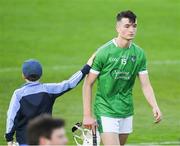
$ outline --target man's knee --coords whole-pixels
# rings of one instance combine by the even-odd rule
[[[105,146],[116,145],[120,145],[119,136],[119,134],[114,133],[110,133],[107,132],[103,133],[102,132],[101,137],[102,141],[104,145]]]

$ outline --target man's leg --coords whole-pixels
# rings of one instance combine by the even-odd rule
[[[120,145],[119,136],[119,134],[108,132],[104,132],[106,133],[102,133],[101,136],[102,141],[104,146],[114,146],[112,145],[119,146]]]
[[[120,126],[120,130],[119,134],[120,132],[119,137],[120,145],[123,146],[124,146],[127,140],[129,134],[132,133],[133,129],[132,126],[133,128],[132,124],[133,126],[133,118],[131,115],[130,117],[124,118],[120,118],[119,121]]]
[[[99,132],[101,133],[101,137],[102,141],[105,146],[119,145],[119,146],[121,145],[119,144],[124,145],[128,137],[128,134],[132,132],[132,122],[133,118],[132,116],[125,118],[115,118],[107,117],[101,116],[103,117],[97,118]]]
[[[111,146],[116,145],[120,146],[119,135],[119,126],[118,119],[116,118],[107,117],[101,116],[103,117],[98,117],[97,119],[99,132],[101,133],[101,138],[104,146]]]
[[[124,146],[127,140],[129,134],[119,134],[119,138],[120,144],[122,146]]]

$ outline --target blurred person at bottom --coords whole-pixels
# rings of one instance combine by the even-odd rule
[[[30,121],[27,128],[27,139],[28,145],[66,145],[68,141],[67,137],[66,136],[66,132],[64,127],[65,125],[65,123],[63,119],[59,119],[53,118],[49,115],[45,114],[43,114]]]

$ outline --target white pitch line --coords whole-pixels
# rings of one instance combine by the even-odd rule
[[[72,65],[62,65],[56,66],[58,65],[52,66],[44,66],[43,68],[46,70],[52,70],[57,71],[55,70],[59,71],[58,70],[68,69],[75,68],[79,68],[83,65],[78,64],[74,65],[76,64]],[[149,65],[180,65],[180,60],[176,60],[172,61],[173,60],[168,60],[162,61],[158,60],[156,61],[148,62]],[[6,67],[4,68],[0,68],[0,73],[9,72],[15,71],[13,72],[21,71],[21,67]]]
[[[146,143],[142,143],[130,144],[125,145],[127,146],[160,146],[167,145],[165,146],[171,145],[175,145],[180,146],[180,141],[166,141],[162,142],[158,142]]]
[[[162,61],[158,60],[157,61],[153,61],[151,62],[150,60],[149,64],[158,65],[175,65],[180,64],[180,60],[172,60],[174,61],[170,60],[166,60]]]
[[[54,71],[63,69],[67,69],[76,68],[80,67],[80,65],[65,65],[67,66],[63,65],[59,65],[61,66],[47,66],[49,67],[46,66],[42,67],[46,70],[54,70]],[[6,72],[10,72],[15,71],[15,72],[20,71],[21,71],[21,70],[20,66],[19,68],[17,67],[8,67],[6,68],[0,68],[0,73]]]

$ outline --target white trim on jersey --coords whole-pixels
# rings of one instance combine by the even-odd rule
[[[148,72],[149,71],[146,70],[138,72],[138,74],[148,74]]]
[[[116,47],[119,47],[116,41],[116,38],[115,38],[113,39],[112,40],[112,41]],[[132,44],[133,43],[130,43],[128,48],[130,48]]]
[[[101,72],[91,69],[90,69],[90,72],[97,75]]]
[[[112,40],[115,46],[118,47],[117,42],[116,44],[115,38]]]

